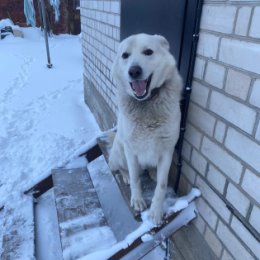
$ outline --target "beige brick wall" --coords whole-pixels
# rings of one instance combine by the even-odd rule
[[[202,15],[200,36],[194,73],[193,89],[189,113],[183,153],[184,157],[183,177],[182,181],[184,188],[195,184],[202,190],[202,198],[198,205],[201,217],[195,222],[198,229],[204,236],[219,259],[232,259],[236,260],[249,259],[260,259],[259,234],[260,211],[259,207],[260,199],[259,189],[260,185],[260,52],[260,1],[205,1]],[[234,212],[229,210],[229,206],[234,207]]]
[[[224,260],[253,260],[260,259],[259,235],[260,229],[260,85],[260,1],[218,0],[204,0],[200,36],[194,73],[193,87],[183,150],[183,174],[181,178],[182,193],[194,184],[202,190],[202,198],[198,201],[199,215],[195,224],[219,259]],[[112,82],[110,71],[111,65],[119,42],[120,18],[120,0],[115,1],[109,0],[99,1],[81,0],[81,12],[85,69],[84,76],[88,80],[85,87],[91,82],[113,111],[116,112],[115,88]]]
[[[110,71],[120,39],[120,0],[80,0],[81,8],[82,39],[82,42],[85,68],[84,69],[84,77],[93,83],[93,84],[112,110],[116,112],[115,90]]]

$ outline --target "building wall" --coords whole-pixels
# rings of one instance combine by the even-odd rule
[[[221,259],[232,259],[236,260],[251,259],[260,259],[260,246],[252,233],[259,237],[260,227],[260,122],[260,1],[205,1],[202,14],[200,35],[195,66],[193,86],[183,153],[184,161],[182,184],[184,188],[193,185],[198,186],[201,190],[203,195],[198,204],[200,216],[196,221],[196,225],[216,254]],[[227,208],[226,204],[234,209],[234,214]]]
[[[0,3],[0,20],[3,19],[8,18],[12,19],[15,24],[25,24],[26,20],[23,12],[24,6],[23,1],[19,0],[1,0]]]
[[[222,260],[252,260],[260,259],[259,235],[260,229],[260,101],[260,1],[252,1],[204,0],[200,36],[194,73],[193,88],[183,151],[183,174],[181,180],[181,186],[182,192],[187,192],[191,186],[198,186],[202,192],[202,197],[198,202],[199,216],[195,223],[197,228],[205,238],[218,258]],[[84,71],[86,100],[96,115],[102,127],[107,128],[116,121],[113,115],[116,111],[115,88],[112,82],[110,71],[111,65],[119,42],[120,18],[120,1],[101,0],[97,1],[81,0],[81,12],[83,39],[83,49],[85,64],[85,73]]]
[[[98,121],[103,129],[111,127],[115,122],[116,104],[115,87],[112,81],[110,70],[120,39],[120,0],[113,1],[109,0],[101,1],[97,0],[93,1],[85,0],[81,0],[81,18],[82,32],[84,63],[85,67],[84,72],[85,90],[86,100],[91,109],[96,115]],[[92,94],[94,88],[99,95],[99,103],[102,103],[102,110],[97,112],[99,105],[96,104]],[[103,109],[111,116],[104,117]]]

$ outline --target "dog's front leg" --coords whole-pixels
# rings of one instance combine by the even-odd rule
[[[157,168],[157,183],[155,191],[150,209],[150,215],[153,220],[156,224],[160,224],[163,214],[163,203],[167,189],[168,179],[169,170],[171,165],[172,157],[172,152],[168,152],[170,153],[165,153],[159,160]]]
[[[143,198],[142,193],[141,187],[140,172],[141,170],[136,156],[132,153],[130,148],[126,147],[125,148],[126,157],[128,168],[130,181],[131,197],[131,206],[137,211],[142,211],[146,208],[146,204]]]

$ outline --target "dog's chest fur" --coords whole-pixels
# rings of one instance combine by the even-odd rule
[[[163,153],[172,149],[176,138],[176,130],[178,133],[179,123],[179,103],[172,99],[168,92],[166,90],[162,90],[158,97],[142,102],[137,101],[132,98],[125,99],[123,103],[121,114],[119,117],[119,128],[120,134],[134,154],[136,155],[141,166],[146,167],[155,167]]]

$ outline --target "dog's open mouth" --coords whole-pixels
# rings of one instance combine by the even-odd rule
[[[137,99],[142,99],[146,97],[149,91],[149,87],[151,82],[152,77],[152,73],[146,80],[135,80],[131,82],[130,83],[131,87],[134,92],[135,95]]]

